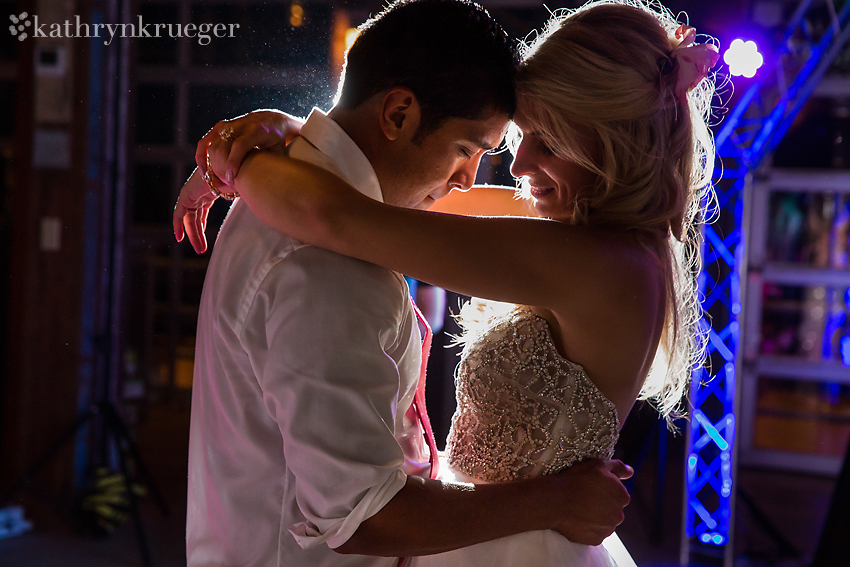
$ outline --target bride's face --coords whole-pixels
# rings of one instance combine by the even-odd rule
[[[524,177],[529,189],[535,209],[539,215],[558,220],[567,220],[572,216],[576,197],[579,193],[593,187],[597,179],[597,174],[574,162],[557,156],[548,148],[542,136],[531,130],[524,118],[522,99],[521,98],[513,120],[522,132],[522,140],[518,148],[511,167],[511,174],[516,178]]]

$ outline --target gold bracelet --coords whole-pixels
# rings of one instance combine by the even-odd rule
[[[207,171],[204,173],[203,178],[214,196],[223,198],[232,201],[240,196],[238,192],[225,192],[216,188],[213,180],[214,174],[212,170],[208,152],[206,157],[207,165]]]

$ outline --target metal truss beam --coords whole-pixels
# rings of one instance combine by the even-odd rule
[[[694,372],[691,389],[692,414],[688,430],[682,564],[696,563],[733,564],[733,512],[735,497],[737,378],[740,374],[739,349],[743,293],[742,276],[746,273],[745,258],[746,228],[743,224],[746,190],[750,174],[778,144],[850,35],[850,1],[803,0],[794,13],[778,47],[757,79],[740,98],[716,136],[718,160],[715,183],[718,216],[716,221],[705,228],[704,272],[699,276],[709,335],[709,365]]]

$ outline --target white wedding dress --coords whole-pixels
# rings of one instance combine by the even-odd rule
[[[620,432],[616,408],[589,379],[582,367],[563,358],[556,350],[548,324],[543,318],[525,309],[515,309],[492,319],[465,345],[456,381],[458,407],[454,415],[440,472],[441,480],[478,483],[506,481],[554,473],[587,458],[610,458]],[[411,558],[404,564],[413,567],[628,567],[636,565],[615,533],[599,546],[589,546],[571,542],[556,532],[546,530],[527,532],[436,555]]]

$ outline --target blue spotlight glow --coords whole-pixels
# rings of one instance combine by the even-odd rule
[[[710,543],[717,545],[722,545],[726,542],[726,538],[721,534],[714,532],[704,532],[699,537],[700,541],[707,544]]]
[[[735,39],[725,53],[723,59],[729,67],[731,74],[735,76],[743,76],[751,79],[764,62],[763,56],[758,52],[758,48],[755,42],[751,41],[744,41],[740,39]]]
[[[846,366],[850,366],[850,332],[849,332],[840,339],[839,348],[843,364]],[[850,286],[845,291],[844,301],[848,310],[850,310]]]

